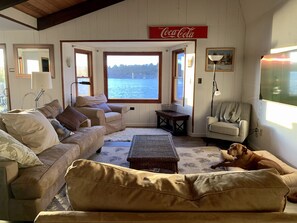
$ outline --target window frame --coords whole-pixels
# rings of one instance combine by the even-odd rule
[[[76,55],[77,53],[82,54],[86,54],[88,59],[88,72],[89,76],[85,77],[90,79],[91,86],[90,84],[90,96],[93,96],[94,94],[93,85],[94,87],[93,80],[93,69],[92,56],[92,51],[85,50],[81,49],[74,49],[75,73],[75,82],[79,82],[79,78],[85,78],[80,76],[78,78],[77,72],[76,59]],[[76,96],[80,96],[78,94],[78,85],[80,84],[76,84]]]
[[[107,98],[108,102],[121,103],[161,103],[162,95],[162,52],[151,52],[153,51],[147,52],[111,52],[105,51],[107,52],[103,52],[104,73],[104,92]],[[107,56],[111,56],[109,55],[122,56],[134,56],[141,55],[154,56],[158,56],[159,58],[158,71],[159,71],[158,76],[158,98],[156,99],[109,99],[108,94],[108,82],[107,61]]]
[[[185,92],[185,85],[186,67],[186,49],[182,48],[182,49],[173,50],[172,53],[172,80],[171,87],[172,91],[171,92],[171,102],[175,104],[179,104],[183,106],[184,106]],[[184,53],[184,57],[185,57],[184,63],[183,86],[183,93],[182,100],[179,100],[175,98],[176,87],[175,83],[177,71],[177,57],[179,53]]]

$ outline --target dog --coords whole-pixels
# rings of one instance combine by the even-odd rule
[[[239,167],[246,170],[254,170],[272,168],[276,169],[281,175],[285,174],[284,171],[279,164],[269,159],[263,157],[256,154],[250,150],[245,146],[239,143],[232,143],[227,151],[227,153],[233,157],[235,157],[233,161],[224,160],[224,161],[215,165],[211,166],[212,170],[218,167]]]

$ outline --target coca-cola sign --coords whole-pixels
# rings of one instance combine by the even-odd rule
[[[149,27],[149,38],[152,39],[188,39],[203,38],[207,38],[208,31],[208,27],[206,26],[164,26],[160,27],[152,26],[153,27]]]

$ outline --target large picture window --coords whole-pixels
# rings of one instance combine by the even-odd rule
[[[172,57],[173,70],[172,87],[172,102],[183,105],[184,93],[184,87],[185,67],[185,53],[183,49],[178,50],[174,51],[173,50]]]
[[[104,62],[105,70],[104,68],[105,82],[105,93],[109,101],[118,102],[150,103],[154,103],[161,102],[161,76],[162,52],[104,52]]]

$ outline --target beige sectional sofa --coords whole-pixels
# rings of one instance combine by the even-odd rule
[[[219,223],[242,222],[292,223],[297,221],[297,214],[283,213],[289,189],[275,170],[265,170],[238,172],[229,172],[231,171],[194,174],[163,174],[146,172],[108,164],[98,163],[88,160],[76,160],[69,168],[66,174],[66,180],[69,200],[74,211],[42,212],[35,218],[35,223],[86,222],[84,223],[106,222],[188,222]]]
[[[19,168],[17,161],[0,161],[0,219],[14,221],[33,221],[39,212],[45,210],[54,197],[65,183],[64,174],[73,161],[79,158],[87,158],[103,146],[104,142],[105,127],[99,126],[89,127],[80,128],[71,135],[63,140],[59,143],[43,151],[37,155],[43,165],[39,165],[25,168]],[[55,101],[39,109],[46,117],[54,118],[62,112],[62,109],[57,101]],[[1,117],[0,124],[2,131],[6,129]],[[90,124],[89,120],[83,123]]]

